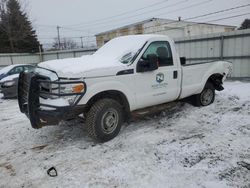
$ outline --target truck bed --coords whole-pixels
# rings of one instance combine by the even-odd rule
[[[181,86],[182,90],[180,96],[180,98],[184,98],[190,96],[194,94],[197,94],[201,92],[204,86],[204,84],[211,75],[216,73],[221,74],[223,75],[225,70],[223,61],[212,61],[208,62],[197,63],[182,65],[182,77]]]

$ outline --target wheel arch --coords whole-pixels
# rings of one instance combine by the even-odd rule
[[[96,94],[89,99],[87,103],[87,110],[85,111],[88,111],[93,104],[97,101],[101,99],[106,98],[113,99],[119,102],[123,107],[127,115],[128,114],[130,113],[130,105],[126,96],[123,92],[116,90],[105,90],[107,91],[102,91]]]
[[[208,78],[205,84],[209,83],[208,82],[212,84],[213,84],[213,85],[215,89],[216,90],[220,91],[224,89],[222,85],[223,83],[223,79],[224,75],[220,73],[215,73],[210,76]]]

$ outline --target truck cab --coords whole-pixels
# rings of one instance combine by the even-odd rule
[[[138,58],[138,63],[134,64],[135,68],[135,83],[136,85],[135,90],[136,94],[137,108],[141,108],[153,105],[171,101],[177,99],[180,92],[181,74],[181,70],[179,57],[175,49],[173,41],[168,39],[162,39],[153,39],[150,41],[148,41],[146,48],[143,52]],[[151,65],[155,65],[153,70],[144,65],[146,64]]]

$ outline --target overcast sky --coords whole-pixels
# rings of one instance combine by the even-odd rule
[[[247,4],[250,4],[250,0],[164,0],[95,0],[20,0],[27,3],[26,9],[39,37],[40,41],[44,43],[50,43],[57,34],[56,27],[58,25],[62,27],[60,30],[62,36],[69,37],[76,37],[92,35],[104,31],[153,17],[176,19],[180,16],[184,19],[229,8]],[[204,22],[232,16],[246,13],[250,13],[250,6],[235,10],[197,19],[189,20],[191,21]],[[215,21],[213,23],[239,26],[242,21],[246,18],[250,18],[250,14],[244,16],[225,20]],[[81,40],[76,38],[75,38],[75,40]]]

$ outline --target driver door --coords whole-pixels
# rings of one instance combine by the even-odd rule
[[[153,54],[157,56],[158,62],[157,60],[158,69],[152,71],[136,72],[135,77],[135,82],[136,86],[135,89],[136,94],[137,108],[142,108],[163,103],[175,100],[178,96],[180,88],[179,89],[178,81],[177,77],[174,75],[178,74],[176,65],[173,63],[173,59],[170,44],[166,41],[157,41],[151,43],[145,51],[142,56],[138,62],[137,66],[139,66],[139,62],[143,60],[147,59],[148,56]]]

